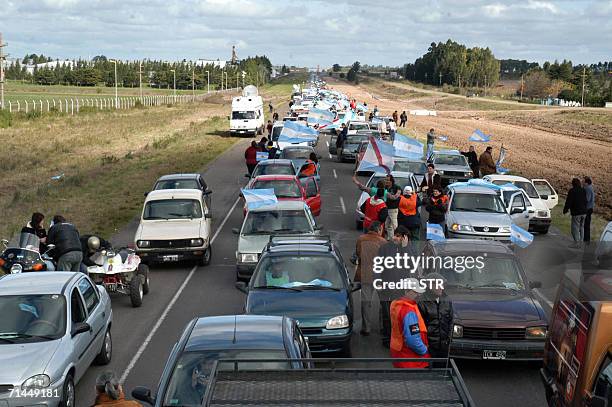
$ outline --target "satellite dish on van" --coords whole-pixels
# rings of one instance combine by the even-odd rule
[[[247,85],[243,90],[242,95],[245,97],[249,97],[258,96],[258,90],[256,86],[252,85]]]

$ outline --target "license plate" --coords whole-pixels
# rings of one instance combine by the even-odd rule
[[[458,182],[458,180],[453,178],[451,178],[450,180],[449,178],[449,183],[453,183]]]
[[[164,255],[162,258],[163,261],[165,262],[178,261],[178,255]]]
[[[483,359],[494,360],[502,360],[506,359],[506,351],[498,350],[483,350]]]

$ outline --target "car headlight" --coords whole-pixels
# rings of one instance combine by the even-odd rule
[[[463,326],[455,324],[454,326],[453,324],[453,338],[462,338],[463,336]]]
[[[526,333],[525,335],[526,339],[539,339],[543,340],[546,338],[547,334],[547,328],[542,326],[539,326],[535,327],[529,327],[526,329]]]
[[[544,210],[539,210],[541,211],[537,211],[537,217],[544,218],[548,218],[550,217],[550,213],[548,211]]]
[[[464,225],[453,223],[451,227],[451,230],[454,231],[461,231],[472,232],[473,230],[471,226],[469,225]]]
[[[150,247],[150,241],[146,240],[138,240],[137,242],[137,246],[141,248],[146,248]]]
[[[440,175],[444,175],[444,171],[442,170],[437,170],[436,172]]]
[[[241,253],[243,254],[239,254],[239,258],[242,263],[256,263],[258,260],[258,254],[256,253]]]
[[[31,389],[36,388],[47,388],[50,384],[50,377],[45,374],[38,374],[27,379],[21,386],[22,389],[25,388]]]
[[[473,177],[473,175],[474,175],[472,171],[467,171],[469,172],[465,172],[464,176],[467,177]]]
[[[11,274],[18,274],[22,272],[23,270],[23,266],[20,264],[16,263],[11,266],[10,271]]]
[[[331,318],[327,321],[326,325],[326,329],[336,329],[347,328],[349,325],[349,320],[347,316],[348,315],[342,315]]]
[[[511,227],[504,226],[502,227],[501,227],[497,230],[501,233],[511,233]]]
[[[191,239],[190,242],[190,246],[194,247],[198,247],[203,245],[204,244],[204,240],[201,238],[197,238],[195,239]]]

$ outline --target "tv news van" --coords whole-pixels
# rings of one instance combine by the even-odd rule
[[[230,118],[230,134],[235,135],[254,136],[258,134],[263,134],[265,123],[264,118],[263,101],[262,97],[258,95],[258,90],[254,85],[249,85],[244,88],[241,96],[234,97],[232,101],[232,110]]]

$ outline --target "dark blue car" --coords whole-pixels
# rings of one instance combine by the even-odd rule
[[[333,243],[328,238],[301,236],[281,236],[273,238],[261,257],[248,286],[243,283],[237,283],[237,287],[248,294],[245,309],[247,314],[287,316],[298,320],[301,331],[308,338],[310,350],[314,353],[338,352],[350,357],[350,340],[353,328],[353,305],[351,293],[360,288],[360,283],[351,283],[343,259]]]
[[[132,392],[132,397],[155,406],[172,406],[201,405],[213,364],[218,359],[279,359],[279,361],[247,363],[247,369],[282,369],[305,368],[300,362],[283,362],[281,359],[311,358],[308,345],[295,321],[285,317],[237,315],[196,318],[189,323],[178,341],[173,348],[163,371],[156,394],[152,395],[151,390],[143,387],[136,387]]]

